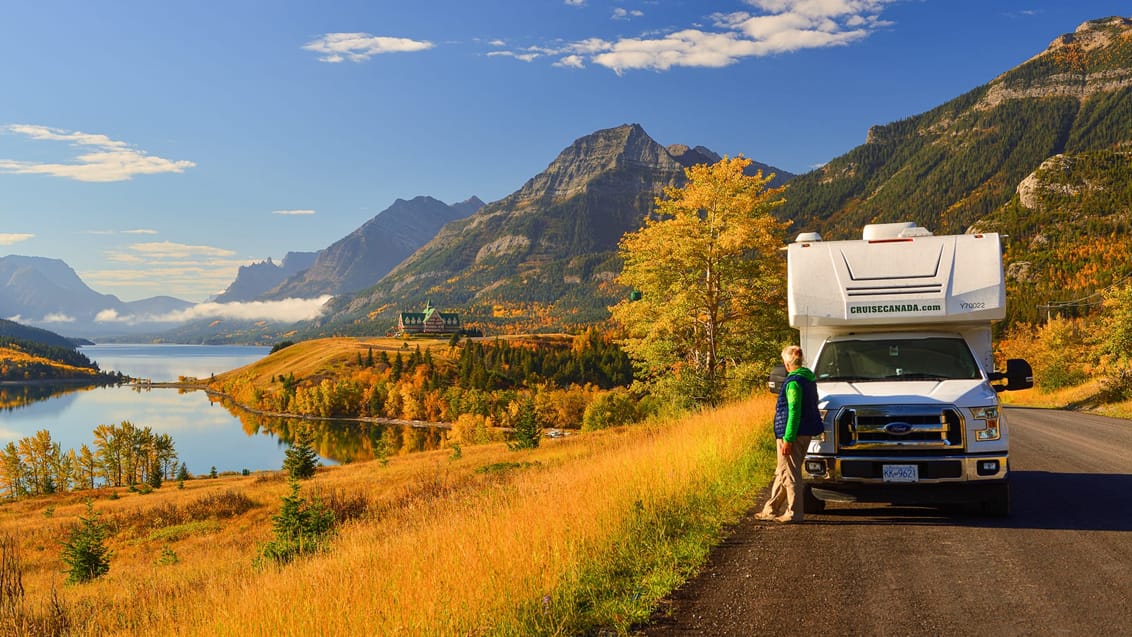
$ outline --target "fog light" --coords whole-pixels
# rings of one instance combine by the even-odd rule
[[[994,475],[999,472],[999,460],[984,460],[978,462],[977,470],[979,475],[983,476]]]
[[[818,460],[807,460],[805,463],[805,468],[808,473],[812,475],[824,475],[826,472],[824,461]]]

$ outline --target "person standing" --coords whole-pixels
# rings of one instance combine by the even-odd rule
[[[776,471],[769,498],[760,512],[755,515],[756,519],[785,523],[798,523],[804,519],[804,502],[801,470],[803,459],[812,436],[820,434],[824,429],[819,410],[817,388],[814,373],[805,367],[802,349],[796,345],[790,345],[783,349],[781,356],[788,373],[778,397],[774,420],[777,454]]]

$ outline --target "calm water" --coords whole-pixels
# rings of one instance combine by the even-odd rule
[[[47,428],[64,451],[92,444],[94,428],[100,424],[117,424],[126,419],[138,427],[149,427],[156,433],[168,433],[173,437],[179,457],[193,474],[207,474],[213,465],[220,471],[279,469],[297,420],[257,417],[234,408],[230,410],[201,391],[182,392],[176,389],[156,388],[141,391],[125,386],[72,390],[37,399],[13,408],[0,410],[0,446]],[[268,354],[269,347],[171,345],[110,345],[87,346],[80,350],[103,369],[154,381],[174,381],[183,376],[202,378],[246,365]],[[437,448],[440,432],[358,423],[316,422],[316,448],[326,464],[374,458],[376,454]]]

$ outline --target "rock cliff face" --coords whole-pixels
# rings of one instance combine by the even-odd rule
[[[318,254],[317,252],[290,252],[284,258],[281,264],[277,265],[269,258],[265,261],[240,267],[236,278],[223,293],[217,296],[214,300],[222,303],[252,301],[281,284],[289,278],[303,272],[313,264]]]
[[[1132,69],[1120,63],[1132,47],[1132,18],[1112,17],[1087,22],[1081,25],[1071,34],[1064,34],[1053,41],[1046,50],[1026,62],[1023,66],[1062,68],[1063,72],[1032,74],[1013,71],[1005,74],[990,83],[987,93],[979,103],[978,108],[991,109],[1006,101],[1015,99],[1069,97],[1083,101],[1098,94],[1114,92],[1132,86]]]
[[[435,236],[445,224],[468,216],[484,205],[476,196],[457,204],[449,205],[431,197],[422,196],[409,200],[398,199],[388,208],[347,236],[320,252],[310,266],[262,295],[261,300],[279,300],[287,298],[314,298],[325,294],[336,295],[350,293],[373,285],[399,263]]]

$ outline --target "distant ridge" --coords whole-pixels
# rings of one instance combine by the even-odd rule
[[[390,206],[347,236],[319,252],[311,265],[261,295],[259,300],[279,300],[289,298],[314,298],[325,294],[336,295],[353,292],[373,285],[394,267],[435,236],[445,223],[466,217],[483,206],[483,201],[474,196],[465,201],[450,205],[431,197],[419,196],[410,200],[398,199]]]
[[[125,303],[113,295],[101,294],[88,287],[69,265],[62,260],[31,256],[9,255],[0,258],[0,316],[27,325],[46,327],[73,335],[94,336],[124,332],[123,326],[111,319],[117,317],[165,314],[191,307],[193,303],[167,296],[154,297]]]
[[[75,349],[75,344],[63,336],[48,330],[20,324],[16,322],[0,318],[0,337],[3,337],[35,342],[40,344],[71,349]]]

